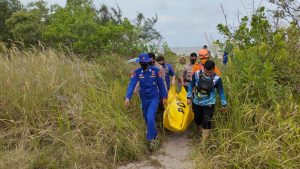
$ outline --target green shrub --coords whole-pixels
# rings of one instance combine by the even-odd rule
[[[282,85],[279,80],[282,76],[282,70],[277,68],[278,64],[274,61],[267,60],[263,63],[263,58],[257,55],[257,47],[251,47],[246,50],[241,51],[237,49],[234,52],[234,59],[229,63],[224,71],[223,78],[226,93],[229,105],[229,110],[228,114],[223,114],[216,111],[215,118],[215,127],[210,144],[203,148],[197,144],[198,149],[195,152],[195,160],[199,168],[295,168],[300,168],[300,134],[300,128],[299,124],[300,120],[300,109],[296,99],[297,95],[293,92],[293,88],[286,83]],[[263,51],[263,47],[258,48]]]

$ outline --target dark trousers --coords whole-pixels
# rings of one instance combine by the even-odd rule
[[[202,106],[198,105],[197,105],[193,103],[192,106],[192,107],[194,114],[194,120],[197,126],[202,126],[203,129],[211,129],[212,127],[212,121],[214,110],[215,105]]]

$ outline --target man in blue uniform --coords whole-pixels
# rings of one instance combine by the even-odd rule
[[[214,107],[216,102],[216,89],[220,97],[222,106],[223,106],[222,111],[226,111],[227,102],[224,91],[221,77],[214,72],[215,64],[213,61],[209,60],[204,64],[204,70],[200,70],[194,73],[192,77],[192,81],[189,86],[188,91],[188,105],[192,104],[192,108],[194,113],[194,120],[197,126],[199,126],[199,130],[202,134],[203,143],[209,137],[210,131],[212,127],[212,120],[214,111]]]
[[[175,83],[175,74],[171,64],[167,64],[165,61],[163,56],[158,56],[156,60],[164,69],[165,71],[165,76],[167,88],[168,91],[170,88],[171,83],[173,86]]]
[[[141,67],[135,70],[131,77],[131,79],[127,90],[125,102],[125,106],[128,107],[129,103],[134,91],[134,89],[138,81],[140,84],[140,88],[139,93],[142,103],[142,108],[143,114],[147,127],[147,133],[146,138],[149,142],[149,147],[152,151],[156,143],[155,144],[155,139],[157,136],[156,124],[155,120],[155,116],[160,99],[162,99],[165,104],[167,97],[167,92],[162,78],[162,74],[160,70],[154,66],[150,66],[149,62],[151,61],[147,53],[141,53],[138,60]]]
[[[223,56],[223,60],[222,60],[224,65],[226,65],[228,61],[228,53],[226,52],[224,52]]]

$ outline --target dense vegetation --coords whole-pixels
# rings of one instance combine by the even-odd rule
[[[132,110],[127,111],[123,105],[125,89],[124,84],[128,81],[129,75],[128,66],[118,66],[126,63],[117,55],[109,55],[93,62],[89,62],[77,59],[75,55],[66,56],[52,49],[37,49],[19,50],[15,48],[9,49],[1,47],[5,52],[0,53],[0,81],[1,85],[0,92],[0,168],[109,168],[120,162],[141,158],[145,157],[146,145],[144,141],[144,134],[145,126],[141,125],[142,116],[140,116],[139,103],[133,100]]]
[[[122,162],[145,157],[146,147],[144,136],[145,127],[139,121],[143,121],[137,100],[133,101],[130,110],[126,110],[123,104],[126,87],[130,72],[130,66],[125,66],[124,56],[133,56],[142,51],[157,51],[161,38],[160,33],[155,30],[154,26],[158,19],[157,17],[149,18],[144,17],[142,13],[138,13],[136,18],[132,21],[128,18],[123,18],[121,9],[101,5],[99,9],[94,6],[91,0],[68,0],[66,6],[52,5],[49,9],[45,2],[41,0],[30,3],[25,7],[17,0],[0,0],[0,23],[1,28],[0,37],[0,84],[0,168],[111,168]],[[172,54],[167,44],[163,42],[162,47],[166,50],[168,55]]]
[[[215,129],[210,143],[204,147],[199,146],[199,141],[195,146],[199,147],[194,153],[195,160],[198,168],[300,168],[300,110],[299,103],[300,93],[299,89],[300,79],[300,30],[297,20],[292,19],[284,26],[272,25],[266,15],[264,7],[260,7],[252,16],[242,18],[239,25],[236,29],[232,29],[227,25],[219,24],[218,28],[221,34],[225,35],[226,42],[216,42],[229,52],[230,57],[230,61],[227,66],[223,69],[224,73],[223,79],[229,103],[229,111],[226,115],[217,111],[215,121]],[[282,16],[275,15],[273,19],[281,19]]]
[[[157,49],[162,37],[154,28],[154,26],[158,20],[157,16],[152,18],[146,18],[142,13],[138,13],[135,19],[131,20],[123,16],[120,8],[110,7],[104,4],[98,8],[94,6],[92,0],[67,0],[66,5],[62,7],[58,5],[53,5],[49,8],[44,0],[35,1],[30,3],[25,7],[17,0],[0,0],[1,11],[0,12],[0,20],[1,26],[0,41],[10,44],[16,41],[22,42],[26,47],[34,46],[43,43],[44,46],[51,47],[64,51],[70,51],[79,54],[83,54],[87,57],[94,57],[100,54],[109,53],[116,53],[128,55],[132,55],[142,51]]]
[[[0,168],[113,168],[119,163],[145,158],[147,151],[144,136],[145,128],[142,117],[138,97],[134,97],[130,110],[126,110],[123,104],[124,95],[128,81],[130,68],[124,61],[124,55],[135,55],[141,51],[156,51],[162,39],[160,34],[153,28],[158,18],[145,18],[140,12],[134,21],[123,17],[120,8],[111,8],[105,5],[97,9],[90,0],[68,0],[65,7],[54,5],[48,8],[44,1],[37,1],[29,4],[25,7],[17,0],[0,0],[0,85]],[[300,168],[300,85],[300,37],[299,16],[297,12],[300,7],[297,1],[270,0],[270,2],[276,4],[278,8],[270,13],[261,7],[250,16],[242,17],[237,28],[223,23],[217,26],[225,40],[216,42],[221,48],[229,53],[229,63],[223,67],[223,80],[229,105],[227,114],[220,114],[217,107],[215,115],[215,127],[210,141],[203,147],[198,137],[193,136],[195,141],[193,155],[197,168]],[[167,43],[163,43],[165,54],[170,58],[174,56]]]

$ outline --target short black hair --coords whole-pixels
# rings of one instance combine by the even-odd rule
[[[205,45],[204,44],[203,49],[207,49],[207,45]]]
[[[215,68],[215,64],[214,61],[210,60],[209,60],[205,62],[204,67],[205,69],[209,70],[213,70]]]
[[[148,52],[149,58],[153,58],[151,59],[155,60],[155,54],[151,52],[149,54]]]
[[[197,57],[197,54],[196,53],[192,53],[191,52],[190,57]]]
[[[156,60],[157,61],[164,61],[164,57],[162,56],[158,56]]]

